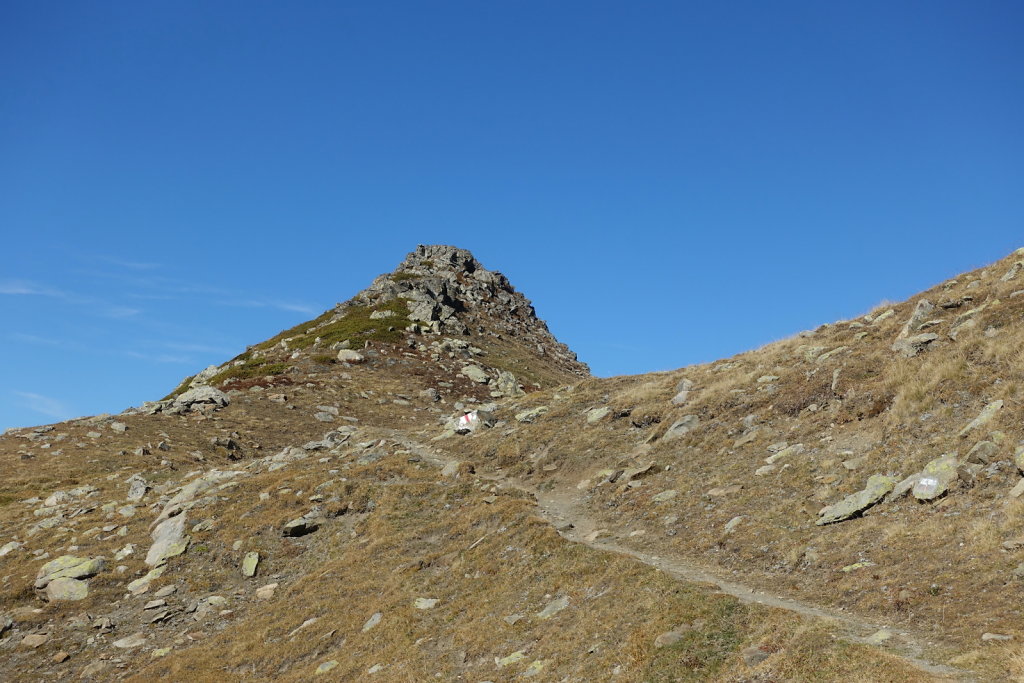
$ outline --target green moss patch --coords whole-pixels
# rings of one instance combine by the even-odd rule
[[[388,342],[396,342],[402,339],[404,328],[409,325],[407,303],[403,300],[397,299],[374,307],[358,306],[351,307],[344,317],[314,331],[309,332],[303,336],[292,340],[288,346],[296,349],[307,348],[313,345],[318,337],[324,345],[347,341],[351,342],[353,348],[357,348],[367,341]],[[391,311],[397,315],[381,319],[371,319],[369,315],[378,311]]]
[[[283,373],[288,369],[288,364],[279,362],[273,363],[265,359],[250,359],[242,365],[229,368],[215,375],[209,380],[209,384],[216,386],[233,379],[246,379],[271,375],[278,375]]]

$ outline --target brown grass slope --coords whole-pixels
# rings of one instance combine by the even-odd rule
[[[850,642],[842,625],[737,601],[707,586],[686,584],[626,557],[573,543],[558,535],[516,483],[569,498],[618,543],[654,554],[693,560],[755,586],[914,630],[937,644],[929,656],[993,680],[1021,674],[1016,644],[980,643],[983,631],[1023,637],[1018,609],[1021,587],[1014,575],[1023,506],[1007,494],[1021,477],[1012,462],[1020,438],[1021,351],[1024,275],[1003,281],[1020,254],[861,320],[839,323],[717,363],[654,375],[580,380],[579,367],[552,345],[545,354],[479,315],[468,335],[436,334],[360,314],[333,330],[362,336],[362,363],[342,364],[312,327],[340,323],[350,309],[277,336],[220,369],[251,368],[215,382],[233,399],[225,409],[204,413],[102,416],[0,435],[0,544],[21,543],[0,559],[0,632],[0,678],[48,681],[75,675],[94,680],[512,680],[527,675],[535,680],[926,680],[930,677],[894,654]],[[939,501],[885,500],[858,518],[824,527],[814,525],[818,510],[858,490],[873,473],[911,475],[937,454],[968,451],[980,439],[994,443],[985,466],[964,468],[958,485]],[[185,511],[191,544],[142,595],[129,594],[127,584],[145,575],[151,524],[181,487],[214,469],[238,471]],[[43,563],[64,554],[108,558],[82,602],[44,602],[31,584]],[[936,303],[936,340],[918,356],[905,359],[890,348],[921,297]],[[461,437],[444,430],[455,409],[493,402],[498,425]],[[439,452],[468,463],[444,475],[403,443],[432,441]],[[283,538],[281,525],[315,509],[324,518],[320,530],[300,538]],[[500,370],[513,372],[529,393],[520,397],[491,395]],[[962,428],[996,399],[1004,405],[991,422],[960,437]],[[127,510],[128,478],[139,473],[153,490]],[[771,444],[805,445],[760,475]],[[352,433],[332,447],[303,451],[301,446],[339,428]],[[668,427],[688,414],[698,417],[693,431],[666,440]],[[262,558],[255,578],[242,577],[239,563],[252,550]],[[467,362],[481,366],[493,381],[481,385],[460,373]],[[542,404],[550,410],[527,425],[514,416]],[[684,377],[694,384],[684,404],[670,403]],[[144,609],[155,593],[169,585],[166,605]],[[544,607],[565,597],[566,609],[541,619]],[[113,643],[139,633],[144,644],[125,649]],[[653,464],[630,482],[616,472]],[[657,648],[656,637],[676,630],[677,642]],[[258,587],[278,583],[272,598],[258,599]],[[37,649],[23,644],[26,635],[48,636]],[[59,491],[70,493],[50,507],[41,500]],[[415,607],[418,597],[439,600],[429,610]],[[364,633],[363,624],[378,611],[381,623]],[[591,425],[586,411],[611,408]],[[437,347],[446,338],[469,344]],[[325,423],[323,405],[338,413]]]

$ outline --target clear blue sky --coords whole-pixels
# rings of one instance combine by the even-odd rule
[[[5,2],[0,9],[0,369],[0,429],[125,408],[164,395],[184,377],[350,297],[420,243],[449,243],[471,249],[486,266],[503,272],[535,303],[541,318],[600,375],[636,373],[716,359],[901,298],[1024,246],[1024,2],[955,2],[693,2],[508,1],[422,2],[176,2]]]

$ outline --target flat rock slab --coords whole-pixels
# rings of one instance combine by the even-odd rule
[[[888,493],[892,491],[896,483],[895,478],[876,474],[869,478],[865,489],[846,497],[838,503],[828,507],[822,512],[822,517],[815,524],[824,525],[849,519],[859,514],[868,508],[882,500]]]

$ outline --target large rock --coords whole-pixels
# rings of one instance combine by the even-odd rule
[[[694,382],[689,379],[683,379],[676,386],[676,392],[674,396],[671,400],[671,403],[675,405],[682,405],[686,403],[694,386]]]
[[[892,350],[898,352],[905,357],[910,358],[915,356],[920,352],[928,347],[932,343],[938,339],[938,335],[933,333],[924,333],[910,337],[898,339],[892,346]]]
[[[183,393],[174,399],[171,408],[171,412],[184,412],[190,410],[197,405],[211,405],[217,408],[223,408],[230,404],[230,398],[223,392],[213,387],[207,386],[198,386]]]
[[[935,310],[935,306],[931,302],[926,299],[921,299],[916,306],[910,318],[905,324],[898,336],[899,340],[909,337],[919,329],[920,325],[929,320],[931,313]]]
[[[354,364],[362,363],[365,359],[363,355],[356,351],[348,349],[342,349],[338,351],[337,358],[339,362]]]
[[[958,480],[958,468],[959,463],[955,453],[949,453],[934,459],[928,463],[917,477],[917,481],[912,490],[912,494],[917,500],[926,501],[940,497],[948,491],[951,485]]]
[[[47,562],[39,571],[35,581],[35,588],[44,589],[51,581],[62,578],[82,579],[94,576],[105,569],[106,564],[104,558],[100,557],[94,558],[83,558],[66,555]]]
[[[88,584],[82,580],[71,578],[59,578],[51,580],[46,587],[46,596],[49,601],[76,601],[84,599],[88,596]]]
[[[699,418],[695,415],[687,415],[673,423],[668,429],[662,439],[667,442],[679,438],[684,435],[695,429],[699,426]]]
[[[612,408],[604,406],[606,407],[593,408],[587,411],[586,416],[587,424],[592,425],[596,424],[610,414]]]
[[[896,482],[895,478],[877,474],[870,477],[864,489],[848,496],[838,503],[822,510],[822,517],[815,524],[823,525],[845,520],[855,516],[882,500],[894,487]]]
[[[460,370],[460,373],[472,381],[481,384],[487,384],[490,380],[484,369],[477,365],[471,364],[464,367]]]
[[[509,397],[517,397],[525,394],[518,380],[513,373],[504,370],[500,370],[494,388],[504,396]]]
[[[182,514],[163,521],[153,529],[151,536],[154,542],[144,560],[147,565],[153,567],[164,564],[168,559],[183,554],[187,549],[191,538],[184,535],[185,523],[185,515]]]

